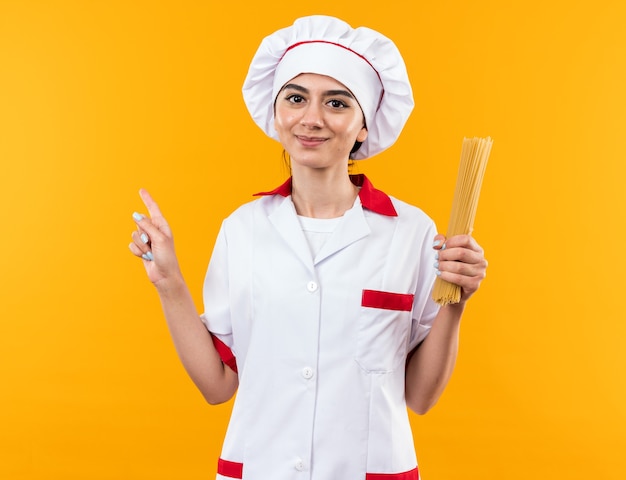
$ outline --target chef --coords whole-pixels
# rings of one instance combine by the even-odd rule
[[[266,134],[280,142],[289,159],[291,175],[280,187],[257,194],[259,198],[240,207],[222,222],[203,287],[204,312],[199,316],[178,266],[170,229],[154,199],[144,189],[140,193],[150,215],[133,214],[137,225],[130,248],[142,261],[157,290],[174,342],[183,365],[209,403],[222,403],[237,394],[218,466],[217,479],[284,480],[419,480],[419,474],[407,407],[423,414],[434,405],[448,382],[456,359],[460,322],[466,303],[484,278],[487,264],[482,249],[471,236],[442,237],[426,213],[377,189],[365,175],[349,175],[349,162],[376,155],[395,143],[413,107],[412,93],[403,59],[391,40],[370,28],[355,28],[331,16],[307,16],[265,38],[253,59],[243,86],[244,99],[253,119]],[[430,298],[436,276],[461,286],[461,303],[439,307]]]

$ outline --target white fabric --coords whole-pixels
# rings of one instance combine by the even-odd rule
[[[315,258],[320,251],[331,236],[336,227],[341,220],[342,217],[325,219],[326,218],[314,218],[301,216],[297,216],[312,254],[312,258]]]
[[[246,105],[255,123],[271,138],[279,140],[274,124],[274,105],[277,91],[289,80],[301,73],[315,73],[331,76],[351,90],[362,107],[368,130],[368,137],[353,156],[356,160],[370,157],[388,148],[396,141],[414,106],[411,87],[403,58],[394,43],[382,34],[366,27],[353,28],[344,21],[328,16],[316,15],[297,19],[292,26],[281,29],[264,38],[253,58],[243,86],[243,94]],[[286,63],[284,71],[279,66],[283,59]],[[378,85],[382,85],[382,95]]]
[[[290,197],[271,195],[242,206],[222,223],[204,285],[205,311],[201,318],[211,332],[230,347],[236,356],[240,383],[222,453],[222,459],[243,464],[243,479],[293,480],[301,470],[309,480],[364,479],[366,473],[394,473],[410,471],[417,465],[404,395],[406,355],[426,337],[438,308],[429,295],[435,278],[432,240],[436,233],[434,224],[421,210],[392,198],[398,217],[380,215],[358,206],[348,211],[313,261]],[[363,289],[415,294],[412,312],[386,310],[360,306]]]

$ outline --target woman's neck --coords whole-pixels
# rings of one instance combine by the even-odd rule
[[[341,216],[353,206],[358,193],[358,188],[351,182],[348,174],[345,169],[340,172],[327,169],[306,169],[293,169],[292,174],[292,199],[298,215],[316,218],[335,218]]]

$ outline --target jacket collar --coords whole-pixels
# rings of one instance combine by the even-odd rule
[[[350,179],[354,185],[360,187],[359,196],[362,206],[369,210],[382,215],[391,216],[398,216],[398,215],[389,196],[383,192],[375,188],[367,177],[363,174],[350,175]],[[292,179],[291,177],[280,186],[273,190],[265,192],[260,192],[253,195],[257,196],[280,195],[284,197],[291,195],[292,189]]]

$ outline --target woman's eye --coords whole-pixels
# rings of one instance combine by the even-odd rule
[[[329,103],[331,107],[336,108],[345,108],[347,105],[343,102],[339,100],[330,100]]]
[[[287,101],[288,100],[293,103],[300,103],[304,100],[302,96],[294,94],[287,97]]]

